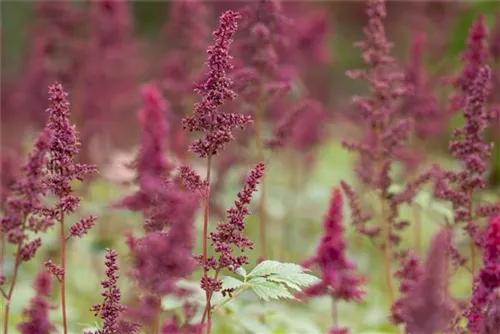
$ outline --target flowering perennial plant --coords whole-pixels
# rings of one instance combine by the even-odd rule
[[[437,333],[494,334],[500,326],[500,204],[498,195],[499,145],[494,152],[500,111],[500,24],[495,22],[489,35],[490,12],[474,17],[461,57],[464,66],[455,77],[445,73],[454,65],[440,47],[454,44],[430,34],[435,18],[448,20],[474,5],[414,4],[410,18],[400,5],[380,0],[367,0],[364,39],[353,46],[361,51],[364,67],[346,73],[366,86],[368,94],[347,100],[341,94],[359,86],[337,85],[335,76],[350,57],[344,57],[345,28],[361,23],[354,10],[359,4],[316,3],[261,0],[246,4],[187,0],[162,4],[130,4],[123,0],[97,0],[77,4],[42,2],[33,6],[35,18],[31,27],[27,61],[19,72],[2,78],[2,140],[0,195],[0,316],[3,332],[113,334],[200,334],[248,332],[295,332],[343,334],[383,328],[388,333],[432,334]],[[158,23],[160,44],[134,34],[136,14],[153,5],[168,11],[167,23]],[[98,175],[96,166],[80,162],[112,163],[117,147],[132,149],[135,131],[140,141],[134,157],[124,164],[130,175],[126,185],[118,175]],[[343,180],[343,155],[330,145],[338,138],[345,138],[338,147],[356,153],[353,179]],[[20,135],[37,126],[38,136],[24,161]],[[396,58],[406,46],[391,43],[410,34],[405,70],[400,70]],[[320,230],[315,214],[323,198],[330,202]],[[241,188],[229,207],[226,188],[241,179]],[[212,16],[221,12],[211,46],[207,47]],[[91,284],[100,288],[96,303],[86,300]],[[327,199],[322,194],[325,184],[341,181]],[[322,234],[316,249],[308,248],[312,232]],[[344,226],[344,199],[350,208],[351,226]],[[390,309],[386,317],[373,316],[369,308],[382,308]],[[332,25],[330,8],[335,16],[335,48],[330,48]],[[252,218],[252,199],[258,194],[259,212]],[[324,301],[331,302],[331,321],[324,317]],[[263,301],[288,299],[289,303],[256,304],[257,298]],[[451,168],[441,155],[451,155],[458,168]],[[34,295],[25,296],[26,282],[33,283]],[[426,62],[427,54],[444,59],[442,63]],[[49,86],[49,108],[43,113],[42,105]],[[203,159],[201,166],[188,156],[190,151]],[[390,30],[401,21],[411,29]],[[104,266],[96,262],[95,252],[104,255]],[[129,212],[112,212],[109,204]],[[53,292],[52,282],[59,284],[60,292]],[[283,262],[272,260],[277,250]],[[51,226],[60,225],[53,239]],[[380,249],[380,254],[367,251],[374,246]],[[138,108],[137,119],[127,117]],[[90,204],[81,194],[92,195]],[[86,237],[75,246],[73,239]],[[307,250],[314,254],[304,260]]]

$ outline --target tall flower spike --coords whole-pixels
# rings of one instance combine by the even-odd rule
[[[55,307],[51,305],[49,299],[52,289],[52,283],[50,274],[45,271],[41,271],[35,279],[34,286],[36,294],[31,301],[29,307],[23,311],[24,316],[28,319],[17,326],[20,333],[25,334],[34,334],[32,333],[44,334],[57,333],[57,327],[49,320],[49,311],[55,308]]]
[[[384,176],[383,165],[385,160],[391,160],[401,158],[398,154],[411,132],[413,123],[411,119],[405,119],[401,120],[397,118],[397,103],[399,98],[408,92],[403,83],[404,74],[396,68],[396,61],[390,54],[393,45],[386,37],[383,20],[386,16],[385,2],[381,0],[369,0],[367,14],[370,21],[364,30],[365,40],[355,43],[355,47],[359,48],[363,51],[362,56],[369,69],[348,71],[347,75],[352,78],[358,78],[368,82],[372,88],[372,97],[354,97],[353,102],[357,107],[358,115],[366,130],[366,137],[363,141],[357,142],[343,141],[344,146],[349,150],[359,152],[360,158],[356,171],[363,182],[374,187],[382,187],[391,185],[383,181]]]
[[[183,124],[185,128],[191,131],[197,131],[204,132],[205,138],[196,140],[190,145],[190,150],[198,154],[199,157],[203,157],[215,155],[223,149],[225,145],[233,139],[232,131],[236,128],[244,128],[245,125],[251,122],[250,116],[228,113],[224,113],[218,110],[220,106],[226,102],[234,99],[236,95],[232,88],[232,80],[227,77],[227,71],[231,70],[233,66],[230,62],[232,58],[229,54],[229,50],[235,33],[237,28],[237,20],[241,17],[238,13],[231,11],[226,11],[221,17],[219,21],[219,27],[213,34],[216,43],[207,50],[209,56],[207,64],[208,70],[205,81],[196,88],[196,92],[201,96],[201,102],[196,104],[194,115],[183,119]]]
[[[461,57],[465,64],[462,70],[459,74],[453,81],[454,86],[458,89],[457,93],[451,96],[449,108],[451,112],[455,112],[466,106],[466,98],[469,89],[474,83],[477,73],[486,63],[488,56],[487,44],[488,34],[484,15],[481,15],[473,24],[470,30],[466,50],[462,53]]]
[[[69,103],[67,99],[68,93],[64,91],[61,84],[56,83],[49,87],[49,95],[50,107],[46,110],[49,114],[48,129],[52,131],[53,135],[50,150],[50,157],[48,167],[50,174],[48,181],[50,189],[54,194],[62,200],[69,197],[72,192],[71,181],[76,180],[82,181],[85,175],[98,171],[94,165],[78,164],[74,162],[76,156],[79,152],[80,143],[78,139],[78,134],[74,126],[70,124],[70,114]]]
[[[450,243],[451,234],[449,229],[443,229],[434,237],[425,263],[423,267],[423,271],[409,289],[406,296],[401,303],[402,312],[408,333],[421,334],[435,333],[445,331],[451,322],[455,314],[455,306],[448,293],[449,283],[449,262],[447,249],[446,245]]]
[[[323,225],[324,233],[317,250],[316,255],[304,264],[307,266],[317,265],[321,271],[321,282],[305,290],[306,296],[312,296],[331,295],[333,298],[348,301],[360,301],[365,293],[362,288],[362,284],[366,282],[366,278],[359,276],[354,273],[356,266],[352,261],[347,258],[346,253],[347,244],[344,238],[343,217],[343,202],[341,190],[335,187],[332,194],[330,205],[328,212],[324,219]]]
[[[428,80],[424,62],[424,49],[426,38],[425,33],[419,32],[414,35],[411,51],[410,60],[405,73],[405,82],[411,89],[405,98],[400,110],[402,115],[413,117],[415,121],[415,129],[416,135],[423,139],[436,135],[442,130],[445,124],[444,116],[439,107],[437,96],[432,91],[428,84]]]
[[[500,245],[500,215],[490,219],[488,230],[485,237],[484,248],[484,266],[475,278],[470,307],[466,310],[465,315],[468,319],[468,329],[474,333],[478,332],[486,325],[485,320],[487,309],[487,304],[500,286],[500,263],[498,260],[500,257],[500,248],[497,246]]]
[[[118,254],[113,250],[107,248],[105,257],[106,273],[107,279],[101,282],[104,292],[101,293],[104,298],[103,303],[94,305],[90,310],[100,317],[103,321],[102,328],[92,333],[96,334],[119,334],[119,321],[120,315],[127,309],[120,303],[121,295],[121,291],[117,284],[119,276],[117,272],[119,268],[117,261]]]
[[[454,139],[450,142],[449,147],[453,155],[462,162],[462,170],[457,172],[446,171],[437,183],[435,191],[437,197],[451,202],[455,209],[455,223],[466,223],[465,229],[475,241],[478,227],[474,219],[474,212],[472,208],[472,194],[485,187],[485,177],[487,170],[487,164],[491,149],[491,144],[486,143],[484,139],[484,133],[489,121],[489,116],[485,104],[490,90],[491,70],[486,66],[479,69],[473,84],[467,90],[466,108],[464,112],[465,124],[463,128],[454,130]]]
[[[248,207],[251,201],[253,194],[256,190],[260,180],[264,175],[265,169],[265,165],[262,161],[253,167],[247,176],[244,183],[244,187],[237,195],[237,199],[234,203],[234,207],[227,210],[227,222],[220,224],[216,227],[217,231],[210,234],[210,238],[214,247],[215,252],[217,252],[219,257],[218,261],[209,260],[209,263],[214,263],[215,269],[229,268],[231,270],[235,270],[241,266],[248,263],[248,258],[245,256],[233,256],[233,247],[243,250],[248,248],[253,249],[253,242],[246,237],[243,233],[245,228],[245,224],[244,220],[246,216],[250,214]]]
[[[152,83],[142,86],[141,92],[144,106],[138,113],[138,118],[142,128],[141,139],[141,145],[137,163],[138,176],[141,189],[146,190],[153,188],[158,185],[157,183],[158,179],[167,174],[168,163],[164,155],[166,150],[166,146],[165,142],[167,138],[169,127],[166,118],[169,112],[167,101],[164,100],[160,92],[155,84]]]

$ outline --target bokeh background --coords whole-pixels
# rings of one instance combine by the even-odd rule
[[[83,135],[82,161],[98,164],[100,176],[80,187],[86,195],[79,215],[96,214],[100,219],[89,237],[70,244],[68,293],[70,321],[74,333],[80,333],[96,321],[88,308],[98,300],[103,270],[102,261],[105,247],[114,247],[126,260],[125,232],[140,230],[141,216],[127,211],[109,210],[109,204],[131,191],[132,172],[124,165],[135,155],[140,131],[136,114],[141,105],[140,85],[151,80],[163,81],[167,75],[165,60],[179,42],[168,30],[173,4],[168,1],[130,1],[126,12],[112,13],[98,21],[91,13],[74,18],[55,6],[40,6],[40,2],[2,0],[1,6],[1,152],[3,157],[23,155],[46,120],[47,85],[55,80],[61,81],[70,92],[74,121]],[[272,258],[299,263],[314,251],[321,234],[321,221],[326,210],[331,190],[341,179],[354,180],[353,156],[340,147],[340,139],[357,136],[356,123],[352,121],[352,95],[367,93],[367,87],[346,77],[346,70],[364,67],[359,51],[351,45],[362,38],[362,28],[366,22],[364,1],[284,1],[286,12],[299,22],[315,15],[321,20],[316,36],[327,36],[317,41],[296,45],[296,53],[302,55],[302,82],[293,87],[300,93],[314,97],[322,103],[326,121],[321,128],[321,140],[305,150],[286,150],[274,156],[269,167],[268,209]],[[409,62],[413,37],[416,31],[426,34],[425,66],[443,111],[450,89],[440,82],[443,76],[455,74],[461,65],[459,54],[464,50],[470,25],[480,15],[485,15],[488,26],[492,28],[500,14],[500,1],[388,1],[386,27],[389,39],[395,43],[394,53],[403,68]],[[254,297],[243,295],[224,315],[217,316],[216,333],[323,333],[331,322],[329,299],[320,298],[306,305],[299,303],[252,303]],[[393,329],[387,325],[386,312],[388,306],[379,255],[371,250],[370,243],[357,236],[348,228],[350,252],[362,272],[370,277],[367,299],[361,304],[341,304],[339,311],[340,323],[352,327],[354,333],[390,333]],[[48,234],[38,257],[23,269],[13,305],[13,325],[21,319],[21,310],[32,295],[32,278],[43,258],[57,257],[57,235]],[[460,115],[449,118],[445,127],[430,140],[418,143],[430,160],[453,166],[447,147],[452,129],[462,121]],[[439,226],[438,218],[451,213],[449,208],[434,202],[430,208],[430,194],[423,192],[417,200],[424,209],[424,246]],[[238,190],[241,179],[251,163],[238,164],[217,176],[224,179],[222,192],[218,199],[222,208],[229,206]],[[207,21],[211,32],[216,26],[218,17],[224,9],[239,9],[245,2],[215,1],[206,3],[210,9]],[[500,178],[500,153],[492,158],[488,195],[498,193]],[[456,295],[467,295],[470,290],[470,277],[459,273],[453,288]],[[96,24],[105,32],[100,43],[84,44]],[[6,157],[2,162],[2,180],[17,171]],[[249,236],[257,238],[257,218],[253,216],[247,220]],[[118,54],[106,54],[108,45],[118,45]],[[70,2],[73,8],[85,8],[85,2]],[[124,273],[122,283],[126,295],[129,284]],[[53,317],[56,322],[60,312],[53,311]],[[253,264],[257,255],[250,253]]]

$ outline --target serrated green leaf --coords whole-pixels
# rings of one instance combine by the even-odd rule
[[[251,281],[251,285],[252,290],[256,293],[258,297],[266,301],[273,299],[295,299],[295,297],[291,294],[287,288],[279,283],[269,281],[263,278],[256,278]]]
[[[241,287],[244,283],[244,282],[236,278],[229,276],[224,276],[222,279],[222,285],[223,289],[237,289]]]
[[[271,276],[266,279],[274,282],[287,284],[286,285],[290,288],[301,292],[302,287],[307,287],[319,282],[318,278],[312,275],[303,273],[295,273],[297,274],[292,274],[284,277],[280,276]]]
[[[271,260],[267,260],[258,264],[247,276],[249,278],[275,274],[282,276],[297,273],[301,273],[308,270],[304,268],[299,265],[292,263],[283,263],[276,261]]]

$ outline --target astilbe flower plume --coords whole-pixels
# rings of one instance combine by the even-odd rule
[[[176,284],[181,279],[190,275],[194,268],[194,263],[192,259],[192,252],[194,236],[193,233],[193,222],[178,221],[166,232],[160,231],[150,232],[145,236],[136,240],[135,245],[131,249],[133,261],[132,277],[134,278],[141,290],[146,291],[151,294],[161,296],[169,294],[175,294],[180,292]]]
[[[23,312],[23,314],[27,319],[19,324],[17,328],[21,334],[31,334],[35,333],[40,334],[44,334],[57,333],[57,327],[49,320],[49,312],[56,307],[52,305],[51,306],[49,297],[50,297],[52,290],[52,278],[50,274],[42,270],[37,276],[34,283],[34,287],[36,294],[31,300],[29,305]]]
[[[359,199],[352,187],[343,181],[342,185],[351,205],[353,221],[358,231],[372,239],[378,237],[379,245],[384,257],[385,276],[391,304],[395,302],[392,268],[393,257],[401,256],[401,251],[397,248],[401,242],[401,233],[410,223],[399,218],[400,207],[405,203],[411,203],[415,195],[433,176],[434,171],[427,171],[408,182],[402,192],[394,194],[390,189],[393,184],[393,169],[397,162],[405,162],[408,157],[407,142],[414,129],[414,120],[410,117],[402,118],[399,107],[403,97],[410,91],[404,80],[404,74],[398,67],[395,60],[390,54],[393,44],[389,42],[385,33],[384,20],[387,14],[384,0],[369,0],[367,7],[368,25],[364,28],[365,40],[356,43],[355,47],[361,48],[363,59],[369,69],[348,71],[347,75],[352,78],[365,80],[369,85],[371,93],[370,97],[354,97],[353,102],[357,107],[354,119],[362,126],[364,137],[361,141],[342,141],[345,148],[358,154],[358,160],[355,170],[365,189],[376,192],[379,202],[380,226],[366,226],[370,220],[366,214],[360,213]]]
[[[190,145],[190,150],[198,154],[199,157],[205,157],[215,155],[221,151],[227,143],[233,139],[232,131],[236,128],[242,128],[247,124],[251,122],[251,116],[222,112],[218,109],[227,101],[233,100],[236,95],[232,88],[232,80],[228,77],[226,72],[232,69],[233,65],[230,62],[232,58],[229,54],[229,49],[233,40],[232,40],[237,28],[237,20],[241,17],[238,13],[231,11],[227,11],[220,17],[218,29],[213,34],[216,43],[208,49],[208,72],[204,82],[197,87],[196,92],[201,96],[201,102],[196,104],[194,116],[187,117],[183,119],[183,126],[190,131],[195,131],[204,132],[205,138],[196,140]]]
[[[121,304],[121,292],[118,283],[119,276],[117,272],[119,269],[117,262],[118,254],[113,249],[107,249],[105,257],[106,273],[107,279],[101,282],[101,285],[105,291],[100,294],[105,298],[102,303],[94,305],[90,310],[100,317],[103,321],[102,328],[92,332],[88,332],[85,334],[116,334],[121,333],[119,330],[119,317],[125,312],[126,308],[125,306]]]
[[[189,276],[195,268],[195,262],[192,255],[194,240],[194,217],[189,221],[181,219],[170,225],[169,231],[152,231],[140,238],[130,238],[129,244],[132,260],[132,269],[130,274],[143,294],[140,300],[140,305],[128,308],[127,316],[144,325],[154,326],[155,319],[161,311],[160,304],[160,298],[168,295],[183,296],[190,293],[176,284],[181,280]],[[192,213],[197,209],[193,208]]]
[[[39,136],[32,151],[29,155],[26,163],[21,169],[21,174],[12,187],[5,204],[5,214],[0,221],[0,229],[2,233],[2,253],[5,249],[4,241],[16,247],[13,271],[8,281],[3,272],[0,273],[1,296],[7,303],[2,316],[5,334],[8,332],[10,309],[10,302],[13,298],[20,268],[23,263],[32,259],[42,244],[42,239],[36,235],[47,231],[55,223],[52,219],[44,217],[41,213],[47,208],[43,200],[48,190],[46,182],[48,177],[47,170],[48,154],[52,137],[52,132],[46,128]],[[3,259],[1,265],[3,271]]]
[[[316,255],[304,263],[305,268],[317,265],[321,271],[321,282],[320,282],[304,291],[305,295],[311,297],[324,295],[328,295],[335,299],[350,301],[360,301],[365,293],[361,287],[366,281],[365,277],[355,274],[356,266],[352,261],[348,259],[346,253],[347,243],[344,237],[343,216],[343,200],[341,191],[338,187],[333,190],[328,212],[324,219],[323,226],[324,233],[317,250]]]
[[[295,80],[300,81],[301,88],[306,91],[306,95],[319,100],[322,103],[327,104],[331,96],[331,73],[329,69],[333,61],[333,56],[330,45],[333,35],[332,21],[326,7],[327,3],[319,3],[315,4],[300,2],[295,2],[296,8],[293,13],[288,14],[294,19],[292,30],[289,35],[293,38],[291,45],[299,52],[287,52],[287,63],[294,64],[291,70],[297,73]]]
[[[488,53],[487,44],[488,34],[484,16],[482,14],[473,24],[469,32],[469,36],[466,50],[462,53],[461,58],[465,63],[465,64],[461,71],[456,77],[452,79],[452,84],[458,91],[450,97],[449,112],[456,112],[465,107],[467,103],[467,97],[469,94],[469,90],[473,84],[480,69],[485,65],[488,58]]]
[[[69,103],[67,99],[68,93],[65,92],[61,84],[57,83],[49,87],[49,96],[50,106],[47,110],[49,117],[47,128],[51,131],[53,135],[50,142],[49,157],[47,164],[48,173],[46,181],[48,188],[58,199],[58,201],[54,208],[44,211],[49,218],[63,220],[63,215],[74,213],[79,204],[80,198],[73,195],[73,189],[71,183],[76,180],[82,181],[86,175],[98,171],[94,165],[75,163],[75,159],[79,151],[80,144],[77,131],[74,126],[70,124],[70,114]],[[82,221],[76,223],[78,227],[89,226],[83,221],[88,219],[93,220],[93,218],[83,218]]]
[[[359,153],[360,159],[356,170],[361,180],[366,184],[384,191],[384,187],[389,186],[384,180],[388,171],[387,160],[397,158],[397,151],[403,144],[410,134],[412,123],[411,119],[398,120],[396,110],[398,99],[407,92],[403,84],[403,73],[395,68],[395,60],[390,54],[393,45],[387,39],[384,29],[383,20],[386,15],[385,2],[381,0],[369,0],[367,12],[369,19],[368,25],[364,30],[366,40],[356,43],[355,46],[363,50],[363,58],[369,69],[365,70],[353,70],[348,72],[349,77],[363,79],[371,85],[372,97],[355,97],[353,101],[357,106],[358,115],[365,125],[367,133],[365,140],[360,142],[344,142],[344,146],[348,149]]]
[[[412,288],[424,273],[424,271],[420,259],[413,249],[410,249],[401,259],[401,266],[394,276],[400,280],[400,286],[399,290],[401,295],[393,304],[391,307],[391,322],[398,325],[406,322],[406,316],[404,313],[404,306],[407,301],[407,295]]]
[[[365,134],[363,139],[359,141],[343,141],[343,145],[346,149],[358,153],[359,160],[355,169],[359,179],[365,186],[377,192],[380,200],[383,228],[376,226],[366,226],[369,221],[366,214],[361,214],[359,204],[353,188],[343,181],[342,186],[351,204],[357,207],[352,207],[354,222],[358,231],[372,238],[378,236],[383,232],[383,248],[386,262],[389,262],[392,252],[391,248],[398,245],[401,239],[399,232],[409,224],[405,221],[398,221],[399,206],[405,202],[410,202],[417,191],[430,177],[429,173],[425,173],[409,183],[404,191],[405,200],[392,200],[399,197],[391,195],[389,189],[393,182],[392,177],[392,170],[395,163],[399,161],[404,162],[407,157],[405,144],[412,132],[414,122],[412,118],[402,118],[399,112],[399,104],[403,96],[408,93],[408,88],[404,82],[404,73],[397,68],[396,61],[390,54],[393,44],[387,40],[383,20],[386,16],[385,2],[381,0],[369,0],[367,10],[369,21],[364,30],[366,39],[354,45],[363,51],[362,56],[369,69],[348,71],[347,75],[352,78],[359,78],[369,83],[372,95],[368,97],[355,97],[352,102],[357,106],[355,118],[360,123]],[[386,272],[388,281],[392,280],[392,275]]]
[[[464,127],[454,131],[454,137],[449,146],[453,156],[460,160],[463,168],[459,171],[443,171],[436,185],[435,193],[438,198],[450,201],[453,205],[455,214],[455,224],[465,224],[464,228],[474,242],[478,243],[478,226],[476,222],[477,215],[473,205],[473,194],[485,187],[485,178],[488,167],[487,163],[492,146],[484,141],[484,132],[489,123],[489,116],[485,107],[486,100],[490,91],[491,70],[487,67],[482,67],[478,71],[473,83],[468,84],[466,107],[464,111],[465,122]]]
[[[247,38],[242,40],[238,46],[241,54],[240,56],[245,66],[254,71],[258,75],[260,80],[277,80],[281,64],[280,58],[283,58],[283,53],[291,43],[286,33],[286,29],[290,27],[291,20],[285,15],[281,1],[277,0],[260,0],[250,4],[244,8],[242,14],[244,18],[242,25],[242,30],[246,32]]]
[[[142,91],[144,106],[139,112],[139,119],[142,128],[141,143],[138,155],[134,163],[137,173],[137,178],[139,189],[133,194],[122,199],[117,205],[135,211],[141,211],[146,219],[144,227],[146,231],[160,231],[177,220],[190,221],[194,216],[194,211],[198,204],[196,199],[189,193],[182,190],[178,182],[172,178],[171,172],[173,167],[165,157],[169,126],[166,120],[169,111],[167,102],[163,98],[159,90],[155,84],[148,84],[143,87]]]
[[[412,89],[406,95],[400,108],[402,116],[411,116],[415,121],[415,133],[419,139],[425,139],[439,134],[443,129],[445,125],[444,113],[440,109],[437,97],[432,91],[429,83],[429,79],[424,66],[424,49],[426,42],[426,34],[419,32],[414,34],[412,45],[410,59],[405,72],[405,83]]]
[[[52,132],[46,129],[39,136],[34,146],[33,150],[29,155],[27,163],[21,169],[22,174],[12,187],[9,195],[6,201],[5,216],[1,218],[0,227],[8,242],[18,246],[18,251],[16,255],[20,262],[22,258],[25,261],[29,260],[30,256],[34,256],[36,250],[32,247],[36,245],[41,246],[40,239],[29,240],[28,231],[36,233],[40,232],[44,232],[53,225],[53,221],[40,216],[40,212],[46,208],[43,199],[48,190],[46,183],[47,173],[46,169],[48,160],[46,155],[49,151]]]
[[[47,176],[45,180],[48,189],[56,198],[56,204],[51,208],[45,208],[43,214],[49,219],[56,219],[60,226],[61,275],[59,277],[61,285],[61,307],[64,333],[67,333],[66,294],[66,240],[72,237],[81,237],[94,225],[95,217],[83,218],[70,229],[71,234],[67,235],[65,223],[68,215],[74,213],[79,206],[81,198],[74,195],[72,184],[75,181],[82,181],[86,175],[98,171],[94,165],[81,164],[75,162],[80,146],[77,129],[70,122],[70,110],[67,98],[68,94],[63,89],[62,84],[56,83],[49,87],[49,100],[50,104],[47,110],[49,114],[47,129],[52,132],[49,151],[49,157],[47,163]]]
[[[433,238],[426,261],[420,269],[417,260],[410,260],[406,269],[400,272],[407,282],[403,288],[405,294],[399,300],[394,309],[406,326],[407,333],[418,334],[436,333],[447,330],[452,321],[456,311],[455,306],[448,292],[449,284],[449,272],[448,245],[450,241],[451,234],[449,229],[443,229]]]
[[[232,256],[233,248],[240,248],[242,251],[248,248],[253,249],[253,242],[243,234],[245,226],[244,218],[250,214],[248,207],[251,201],[253,194],[256,190],[260,179],[264,176],[265,164],[262,162],[254,166],[246,177],[243,188],[237,195],[237,199],[234,203],[234,207],[227,210],[227,221],[216,226],[217,231],[210,234],[210,239],[219,259],[211,258],[208,261],[209,266],[217,270],[228,268],[233,271],[248,263],[248,257],[243,255],[239,256]],[[206,289],[207,284],[204,284]]]
[[[481,330],[481,334],[494,334],[498,329],[500,325],[500,288],[496,288],[490,295],[486,311],[485,310],[482,332]]]
[[[498,246],[500,243],[500,216],[491,218],[484,242],[483,246],[484,250],[483,254],[484,260],[484,265],[474,280],[473,292],[470,305],[464,313],[468,320],[468,329],[473,333],[480,333],[481,329],[487,326],[486,321],[486,314],[488,303],[495,293],[496,289],[500,288],[500,250]]]
[[[139,188],[135,193],[122,199],[118,205],[143,213],[145,221],[144,225],[146,233],[144,237],[136,238],[130,235],[129,244],[133,264],[130,275],[143,293],[139,306],[129,308],[127,316],[149,326],[153,325],[154,318],[159,315],[159,300],[163,295],[184,293],[176,286],[179,280],[190,275],[194,268],[194,262],[192,257],[194,218],[199,205],[199,198],[184,189],[179,180],[172,172],[173,168],[165,156],[168,125],[166,121],[168,106],[156,85],[147,83],[142,90],[144,106],[138,114],[142,126],[141,145],[137,159],[134,163],[136,168]]]

